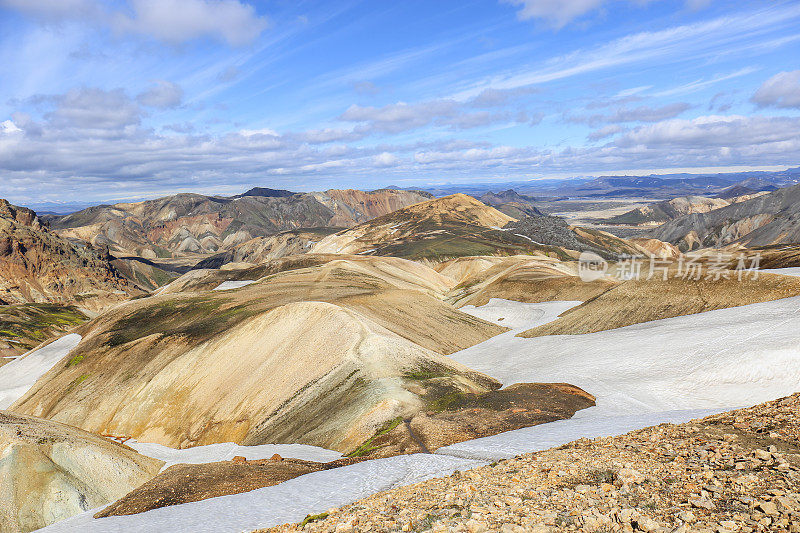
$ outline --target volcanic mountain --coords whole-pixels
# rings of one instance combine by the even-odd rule
[[[132,449],[72,427],[46,420],[0,411],[0,474],[0,532],[24,532],[33,531],[87,510],[115,501],[157,474],[163,463],[137,453]]]
[[[445,355],[482,341],[506,329],[460,312],[436,297],[451,287],[453,281],[418,263],[392,258],[339,256],[317,266],[304,267],[306,255],[294,263],[283,260],[285,270],[265,276],[260,281],[235,290],[198,292],[198,285],[174,282],[162,294],[121,304],[76,331],[85,336],[80,344],[10,408],[17,412],[41,416],[96,432],[126,436],[176,447],[231,441],[247,444],[294,443],[312,444],[347,453],[359,447],[387,422],[433,408],[442,396],[486,393],[501,387],[497,381],[448,359]],[[193,271],[185,276],[193,280],[204,271]]]
[[[101,250],[64,239],[48,229],[31,210],[14,206],[0,199],[0,305],[7,304],[41,303],[76,304],[81,308],[91,311],[98,311],[110,304],[141,292],[119,274],[110,263],[110,257]]]
[[[560,218],[543,216],[523,217],[520,221],[463,193],[416,204],[324,238],[311,249],[315,253],[339,253],[390,256],[417,259],[443,260],[455,257],[484,255],[546,254],[568,260],[577,256],[582,248],[610,250],[617,252],[641,253],[641,249],[621,239],[599,231],[569,227]]]
[[[657,239],[678,245],[681,250],[691,250],[703,247],[717,247],[735,243],[751,247],[796,243],[800,241],[800,184],[791,187],[780,189],[767,194],[705,213],[693,213],[681,216],[662,225],[652,231],[651,235]]]
[[[636,225],[651,225],[661,224],[687,214],[698,213],[705,213],[728,206],[732,204],[742,202],[767,193],[753,191],[749,194],[743,193],[741,195],[712,198],[700,196],[685,196],[650,204],[604,220],[603,222],[609,224]]]
[[[196,194],[182,194],[141,202],[97,206],[65,216],[48,218],[52,228],[63,236],[106,246],[117,256],[135,256],[151,260],[213,253],[226,250],[257,237],[269,236],[287,230],[333,226],[346,227],[430,198],[426,193],[409,191],[381,190],[368,192],[352,190],[330,190],[325,192],[294,194],[289,191],[256,188],[235,197],[213,197]]]
[[[510,216],[518,219],[527,216],[540,216],[544,214],[534,206],[535,199],[529,196],[521,195],[511,188],[507,190],[496,193],[489,191],[481,196],[480,200],[487,205],[489,205]]]

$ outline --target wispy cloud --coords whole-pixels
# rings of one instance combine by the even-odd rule
[[[607,0],[500,0],[505,3],[521,7],[517,15],[520,20],[526,20],[537,19],[542,20],[555,29],[559,29],[587,14],[597,11],[606,4],[611,3]],[[689,9],[698,10],[708,6],[712,0],[685,0]],[[645,5],[648,0],[632,0],[628,2],[635,7]]]
[[[644,62],[658,62],[662,64],[687,61],[696,62],[713,56],[736,44],[740,50],[760,46],[759,36],[773,31],[780,26],[790,25],[800,17],[800,5],[785,5],[777,7],[743,13],[651,32],[642,32],[620,38],[594,48],[580,49],[569,54],[549,59],[543,65],[529,69],[521,74],[518,69],[503,75],[494,76],[492,88],[507,89],[545,83],[568,78],[601,70]]]
[[[686,94],[698,91],[725,81],[751,74],[760,70],[755,67],[745,67],[729,74],[717,75],[709,79],[701,79],[666,90],[656,92],[652,94],[657,97],[666,97],[681,94]]]

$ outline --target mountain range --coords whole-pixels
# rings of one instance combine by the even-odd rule
[[[349,190],[332,190],[316,193],[295,193],[256,188],[235,197],[214,197],[195,194],[180,194],[155,200],[126,204],[101,205],[64,216],[45,218],[54,231],[64,237],[88,242],[97,247],[107,247],[117,256],[135,256],[151,260],[191,256],[220,252],[257,237],[269,236],[282,231],[318,227],[347,227],[411,204],[431,198],[425,192],[382,190],[368,192]]]
[[[643,390],[655,398],[659,388],[635,384],[636,363],[620,374],[618,386],[597,379],[601,366],[574,374],[580,383],[559,379],[559,369],[599,355],[603,368],[621,357],[642,358],[647,349],[607,356],[606,338],[648,344],[652,330],[669,329],[676,319],[719,313],[731,307],[767,304],[800,295],[799,280],[776,271],[742,283],[731,273],[719,280],[679,276],[680,250],[709,246],[760,247],[772,266],[800,266],[798,246],[779,246],[799,240],[800,185],[740,197],[681,197],[640,207],[611,220],[619,224],[660,225],[648,239],[626,239],[538,211],[543,199],[513,190],[485,193],[479,199],[460,193],[436,198],[422,192],[332,190],[314,194],[259,188],[228,198],[184,194],[140,203],[99,206],[63,217],[39,217],[28,209],[0,203],[0,236],[5,305],[0,305],[1,398],[10,414],[0,413],[0,452],[14,457],[4,463],[7,483],[25,487],[24,497],[4,496],[5,521],[24,531],[108,504],[93,520],[116,520],[135,515],[152,529],[148,511],[248,493],[317,474],[345,480],[355,466],[370,470],[399,461],[428,475],[418,461],[473,461],[469,448],[493,438],[502,443],[536,425],[570,420],[577,411],[595,406],[565,428],[579,427],[596,415],[603,429],[609,406],[619,399],[635,410]],[[666,275],[631,277],[620,258],[663,253]],[[688,391],[702,381],[705,391],[731,382],[708,364],[697,379],[687,364]],[[608,261],[595,278],[583,279],[580,253],[593,252]],[[222,446],[248,454],[285,447],[288,458],[269,453],[254,461],[238,455],[218,456]],[[195,452],[200,459],[167,468],[158,457],[186,457]],[[549,359],[551,352],[569,343],[586,344],[573,354]],[[716,250],[705,248],[693,256],[706,265]],[[676,364],[660,351],[653,364]],[[682,408],[682,401],[666,400],[663,409]],[[597,186],[629,186],[608,179]],[[609,200],[589,201],[591,211]],[[313,460],[293,451],[299,445]],[[745,185],[721,189],[740,192]]]
[[[678,245],[681,250],[691,250],[703,247],[718,247],[734,244],[757,247],[779,244],[797,243],[800,239],[800,184],[790,187],[781,189],[741,202],[704,213],[689,213],[669,221],[650,232],[652,237]]]

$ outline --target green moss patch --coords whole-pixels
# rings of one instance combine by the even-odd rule
[[[110,331],[104,345],[112,347],[128,343],[150,335],[156,334],[165,337],[178,336],[186,338],[193,342],[202,342],[259,312],[244,305],[225,307],[231,300],[208,297],[197,297],[195,298],[177,298],[157,302],[137,310],[130,315],[118,321]]]
[[[84,358],[84,355],[77,355],[71,359],[67,364],[66,367],[68,368],[76,366],[82,362]]]
[[[90,374],[82,374],[70,383],[67,387],[65,391],[65,395],[68,394],[74,390],[85,381],[90,378]]]
[[[55,337],[87,321],[88,317],[76,308],[72,306],[64,306],[56,304],[20,304],[0,306],[0,339],[13,339],[23,350],[28,350],[45,341]]]
[[[299,525],[301,528],[308,524],[316,521],[323,520],[329,516],[327,512],[319,514],[313,515],[307,515],[303,521]]]
[[[368,455],[373,451],[381,447],[374,445],[374,441],[378,438],[388,433],[397,427],[403,420],[401,416],[386,422],[377,430],[375,434],[355,450],[345,457],[362,457]]]

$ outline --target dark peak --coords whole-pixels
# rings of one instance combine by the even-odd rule
[[[483,202],[518,202],[523,203],[533,201],[536,199],[529,196],[519,194],[515,189],[506,189],[508,190],[501,191],[497,193],[490,191],[484,194],[481,198]]]
[[[30,209],[13,205],[5,199],[0,199],[0,217],[8,218],[20,224],[33,227],[38,229],[42,226],[35,212]]]
[[[740,196],[751,194],[758,192],[757,190],[741,185],[735,185],[728,188],[722,190],[717,196],[717,198],[728,199]]]
[[[263,197],[289,197],[298,194],[287,190],[279,190],[275,189],[258,187],[255,187],[242,194],[234,196],[234,198],[238,198],[250,196]]]

